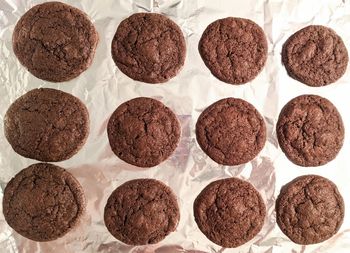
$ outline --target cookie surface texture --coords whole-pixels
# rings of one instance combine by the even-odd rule
[[[281,111],[277,124],[277,136],[281,148],[290,161],[300,166],[319,166],[327,163],[335,158],[343,145],[344,137],[344,126],[341,116],[334,105],[328,100],[322,97],[315,95],[303,95],[295,98],[288,102]]]
[[[130,164],[140,167],[152,167],[157,165],[164,161],[173,153],[177,146],[180,138],[181,132],[180,124],[175,115],[169,108],[159,101],[151,98],[139,97],[128,101],[120,105],[113,113],[109,120],[107,128],[109,143],[114,153],[121,159]]]
[[[230,17],[217,20],[209,25],[205,30],[199,42],[199,52],[204,62],[214,76],[224,82],[237,85],[246,83],[253,80],[261,71],[265,64],[267,57],[267,49],[268,49],[266,37],[262,29],[255,23],[248,19]]]
[[[77,225],[85,210],[85,199],[83,190],[81,186],[74,176],[62,168],[51,164],[39,163],[30,166],[19,172],[7,185],[4,191],[3,206],[3,213],[8,224],[19,234],[29,239],[36,241],[51,241],[63,236]]]
[[[47,2],[33,7],[24,14],[17,23],[14,30],[12,40],[13,48],[14,52],[21,64],[25,66],[29,72],[38,78],[48,81],[55,82],[59,82],[68,81],[78,76],[90,66],[98,43],[98,33],[86,14],[78,9],[63,3],[57,2]]]
[[[31,90],[17,99],[9,108],[4,117],[4,125],[5,135],[15,152],[25,157],[47,162],[53,162],[62,161],[68,159],[78,152],[85,143],[89,133],[89,116],[88,111],[84,104],[76,97],[70,94],[58,90],[45,88]]]
[[[136,13],[121,22],[118,27],[112,42],[112,56],[115,63],[122,72],[134,80],[150,83],[163,83],[176,76],[184,64],[186,52],[186,46],[184,37],[178,25],[164,15],[153,13]]]
[[[348,63],[348,53],[344,43],[341,38],[341,37],[336,34],[335,31],[327,27],[318,25],[311,25],[299,30],[290,37],[283,46],[282,53],[282,61],[289,75],[293,78],[307,85],[316,87],[323,86],[333,83],[339,79],[345,73]]]
[[[203,189],[194,202],[194,212],[195,220],[199,228],[208,239],[217,244],[223,247],[231,248],[239,246],[254,238],[262,228],[266,214],[266,207],[258,191],[249,183],[237,178],[230,178],[228,179],[218,180],[211,183]]]
[[[217,163],[225,165],[238,165],[248,162],[258,155],[264,146],[266,139],[266,129],[264,120],[258,111],[249,103],[241,99],[233,98],[227,98],[218,101],[211,105],[202,112],[196,124],[196,135],[199,145],[206,154]]]
[[[129,245],[137,245],[154,244],[164,239],[167,235],[175,230],[177,226],[180,217],[178,204],[175,196],[170,188],[161,182],[153,179],[135,179],[127,182],[118,187],[110,196],[105,207],[104,216],[105,225],[111,234],[117,239]]]
[[[277,223],[284,234],[290,238],[294,243],[305,245],[319,243],[328,239],[338,232],[344,218],[344,201],[335,184],[329,180],[320,176],[312,175],[306,175],[295,179],[283,187],[276,201],[276,213]]]

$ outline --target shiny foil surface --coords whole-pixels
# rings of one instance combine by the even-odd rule
[[[90,114],[90,134],[86,143],[79,153],[70,159],[56,164],[68,170],[78,179],[85,191],[87,202],[87,211],[78,227],[58,240],[42,243],[34,242],[19,235],[6,224],[0,205],[0,253],[27,253],[52,252],[64,253],[97,252],[169,253],[184,252],[264,252],[268,253],[289,252],[329,252],[350,253],[350,94],[350,67],[339,81],[333,84],[317,88],[309,87],[289,77],[281,63],[281,47],[288,37],[299,29],[311,24],[319,24],[331,27],[340,35],[350,51],[350,1],[346,0],[190,0],[67,0],[63,1],[87,13],[98,30],[100,40],[91,67],[72,81],[61,83],[52,83],[40,80],[32,75],[19,63],[12,50],[12,35],[16,22],[28,10],[35,5],[44,2],[39,0],[0,0],[0,186],[0,201],[7,182],[22,169],[38,161],[22,157],[14,152],[4,136],[2,123],[5,112],[14,100],[33,88],[44,87],[60,89],[79,97],[86,105]],[[186,40],[187,50],[185,64],[178,76],[163,84],[153,85],[135,81],[124,75],[115,65],[111,56],[111,42],[120,21],[137,12],[151,12],[162,13],[177,23],[183,31]],[[158,244],[143,246],[128,246],[112,237],[104,225],[103,212],[108,197],[116,187],[129,180],[137,178],[156,178],[170,186],[178,197],[181,214],[181,218],[177,229]],[[181,122],[182,136],[178,147],[170,158],[156,167],[145,169],[137,168],[122,161],[114,155],[108,143],[106,127],[110,115],[121,103],[139,96],[151,97],[161,101],[175,112]],[[323,166],[305,168],[295,165],[288,160],[279,147],[276,135],[275,127],[280,110],[291,99],[302,94],[316,94],[327,98],[338,108],[345,125],[345,139],[343,147],[336,159]],[[208,240],[198,229],[193,216],[193,201],[202,189],[212,181],[229,177],[239,177],[253,184],[261,194],[266,205],[267,215],[263,228],[255,238],[242,246],[234,249],[224,249]],[[320,244],[305,246],[294,244],[277,227],[275,213],[275,201],[281,187],[296,177],[304,174],[317,174],[332,180],[338,187],[345,201],[345,219],[340,231],[330,239]],[[195,124],[200,113],[213,102],[226,97],[242,98],[253,104],[264,117],[267,129],[267,142],[260,154],[249,163],[238,166],[224,166],[216,164],[200,149],[195,137]],[[211,75],[198,54],[198,43],[203,31],[212,21],[230,16],[248,18],[254,21],[264,29],[268,42],[268,59],[262,72],[251,82],[238,86],[223,83]]]

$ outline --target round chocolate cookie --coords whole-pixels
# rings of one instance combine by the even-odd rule
[[[295,243],[304,245],[320,243],[328,239],[337,233],[343,221],[344,215],[344,204],[343,199],[334,183],[327,179],[316,175],[306,175],[295,179],[283,187],[276,201],[276,213],[277,223],[284,234],[290,238]]]
[[[286,104],[280,113],[276,128],[278,140],[282,150],[290,161],[300,166],[320,166],[334,159],[342,147],[344,138],[344,128],[341,116],[333,104],[328,100],[322,97],[315,95],[302,95],[293,99]]]
[[[247,242],[255,237],[262,228],[266,214],[266,207],[258,191],[249,183],[237,178],[229,178],[212,182],[204,188],[195,200],[194,205],[194,214],[195,220],[199,228],[208,239],[220,246],[230,248],[237,247]]]
[[[164,239],[167,235],[175,230],[177,226],[180,217],[178,204],[175,196],[170,188],[161,182],[153,179],[135,179],[127,182],[116,188],[108,199],[104,212],[104,218],[105,224],[110,233],[117,239],[129,245],[135,245],[154,244]]]
[[[291,77],[310,86],[318,87],[330,84],[338,80],[345,73],[348,62],[348,52],[341,38],[331,29],[327,27],[318,25],[312,25],[304,28],[293,34],[284,44],[282,50],[282,61],[285,66],[288,73]]]
[[[262,117],[253,105],[241,99],[233,98],[227,98],[218,101],[211,105],[203,111],[198,120],[196,126],[196,135],[199,145],[206,154],[217,163],[225,165],[238,165],[251,161],[261,151],[264,146],[266,139],[266,129],[264,121]]]
[[[63,236],[78,224],[80,219],[85,210],[85,199],[82,187],[72,174],[61,168],[52,164],[38,163],[30,166],[19,172],[7,185],[4,191],[3,204],[3,210],[4,216],[7,222],[16,232],[25,237],[35,241],[51,241]]]
[[[98,34],[87,15],[78,9],[60,2],[48,2],[42,4],[36,5],[24,14],[17,23],[14,30],[12,40],[14,53],[22,64],[35,76],[41,79],[53,82],[61,82],[70,80],[76,77],[88,68],[91,64],[98,41]]]
[[[214,76],[224,82],[232,84],[244,84],[254,79],[261,71],[265,64],[267,57],[267,41],[263,30],[255,23],[248,19],[230,17],[217,20],[209,25],[205,30],[199,42],[199,52],[204,62]]]
[[[120,105],[113,113],[109,120],[107,128],[109,143],[114,153],[121,159],[130,164],[141,167],[152,167],[157,165],[168,158],[173,153],[177,146],[181,135],[180,125],[174,113],[167,107],[159,101],[154,99],[144,97],[140,97],[128,101]]]
[[[87,109],[83,103],[76,97],[67,93],[58,90],[46,88],[33,89],[17,99],[9,108],[4,117],[4,127],[5,135],[15,152],[25,157],[47,162],[55,162],[68,159],[78,152],[85,142],[89,133],[89,117]]]
[[[180,28],[171,20],[165,16],[154,13],[136,13],[121,22],[114,36],[112,43],[112,56],[115,63],[122,72],[134,80],[150,83],[163,83],[176,76],[184,64],[186,52],[185,40]]]

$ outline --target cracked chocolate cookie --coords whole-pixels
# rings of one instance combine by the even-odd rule
[[[47,162],[55,162],[68,159],[78,152],[85,142],[89,133],[89,117],[87,109],[83,103],[76,97],[67,93],[58,90],[46,88],[33,89],[17,99],[9,108],[4,117],[4,128],[5,136],[15,152],[25,157]]]
[[[276,213],[277,223],[284,234],[290,238],[295,243],[304,245],[320,243],[332,237],[339,230],[344,218],[344,201],[335,184],[329,180],[320,176],[314,175],[307,175],[296,178],[282,188],[280,193],[276,201]]]
[[[199,228],[208,239],[220,246],[230,248],[237,247],[247,242],[255,237],[262,228],[266,214],[266,207],[258,191],[249,183],[237,178],[229,178],[212,182],[204,188],[195,200],[194,205],[194,214],[195,220]]]
[[[154,13],[138,13],[133,15],[122,21],[118,27],[112,42],[112,56],[115,63],[122,72],[134,80],[150,83],[163,83],[176,76],[184,64],[186,52],[186,47],[184,37],[178,25],[168,18],[162,15]]]
[[[24,14],[17,23],[14,30],[12,39],[14,52],[21,64],[25,66],[33,75],[41,79],[53,82],[61,82],[70,80],[78,76],[90,66],[95,53],[98,41],[98,34],[87,15],[78,9],[60,2],[49,2],[37,5]]]
[[[30,166],[19,172],[7,185],[4,191],[3,206],[3,210],[4,216],[7,222],[16,232],[25,237],[35,241],[51,241],[63,236],[77,225],[85,210],[85,199],[82,187],[72,174],[61,168],[52,164],[38,163]]]
[[[318,25],[311,25],[300,30],[293,34],[284,44],[282,50],[282,61],[289,75],[293,78],[307,85],[316,87],[328,85],[338,80],[345,73],[348,62],[348,52],[341,38],[331,29],[327,27]]]
[[[302,95],[293,99],[286,104],[280,113],[276,129],[279,143],[282,150],[290,161],[300,166],[320,166],[334,159],[342,147],[344,138],[344,126],[341,116],[334,105],[328,100],[322,97],[315,95]]]
[[[180,215],[176,197],[170,188],[161,182],[153,179],[135,179],[127,182],[115,189],[108,199],[104,212],[104,218],[105,224],[110,233],[117,239],[129,245],[138,245],[153,244],[162,240],[170,233],[176,229]]]
[[[233,98],[227,98],[218,101],[211,105],[202,112],[196,124],[196,137],[199,144],[203,151],[212,159],[219,164],[228,165],[238,165],[251,161],[261,151],[264,146],[266,139],[266,129],[264,121],[262,117],[256,109],[249,103],[241,99]]]
[[[267,57],[267,41],[264,32],[256,23],[248,19],[228,17],[229,18],[220,19],[210,24],[205,30],[199,42],[199,52],[205,64],[215,77],[224,82],[237,85],[246,83],[254,79],[261,71],[265,64]]]
[[[130,164],[141,167],[152,167],[157,165],[168,158],[173,153],[177,146],[179,141],[181,132],[180,125],[174,113],[167,107],[159,101],[154,99],[144,97],[140,97],[128,101],[120,105],[113,113],[109,120],[107,128],[109,143],[114,153],[122,160]]]

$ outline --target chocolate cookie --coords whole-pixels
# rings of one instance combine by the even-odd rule
[[[196,126],[196,135],[199,145],[206,154],[217,163],[225,165],[238,165],[251,161],[261,151],[264,146],[266,139],[266,129],[264,121],[262,117],[256,109],[249,103],[241,99],[233,98],[226,98],[216,102],[203,111],[198,120]]]
[[[112,56],[115,63],[122,72],[134,80],[150,83],[163,83],[176,76],[184,64],[186,52],[186,47],[184,37],[179,27],[170,19],[162,15],[154,13],[138,13],[132,15],[120,23],[113,39],[112,44]]]
[[[318,87],[330,84],[338,80],[345,73],[348,62],[348,52],[341,38],[331,29],[324,26],[316,25],[312,25],[304,28],[293,34],[285,43],[282,50],[282,61],[285,66],[288,73],[291,77],[310,86]]]
[[[109,143],[114,153],[121,159],[130,164],[141,167],[152,167],[157,165],[168,158],[177,147],[181,135],[180,125],[174,113],[167,107],[159,101],[154,99],[144,97],[140,97],[128,101],[120,105],[113,113],[109,120],[107,128]]]
[[[83,103],[76,97],[67,93],[58,90],[46,88],[33,89],[17,99],[9,108],[4,118],[4,127],[5,135],[15,152],[25,157],[47,162],[55,162],[68,159],[78,152],[85,142],[89,133],[89,117],[87,109]]]
[[[209,25],[205,30],[199,42],[199,52],[204,62],[214,76],[224,82],[232,84],[244,84],[254,79],[261,71],[265,64],[267,57],[267,41],[263,30],[255,23],[248,19],[230,17],[217,20]]]
[[[320,166],[334,159],[342,147],[344,138],[344,126],[340,115],[334,105],[328,100],[322,97],[315,95],[303,95],[295,98],[286,104],[280,113],[276,128],[278,140],[282,150],[291,162],[301,166]]]
[[[90,66],[93,58],[98,41],[98,34],[87,15],[78,9],[60,2],[49,2],[37,5],[24,14],[17,23],[14,30],[12,39],[14,52],[21,64],[25,66],[33,75],[41,79],[53,82],[61,82],[70,80],[78,76]]]
[[[208,239],[220,246],[230,248],[237,247],[247,242],[256,236],[262,228],[266,214],[266,210],[265,205],[258,191],[248,182],[235,178],[227,178],[229,179],[218,180],[211,183],[205,187],[195,200],[194,205],[194,214],[195,220],[199,228]]]
[[[108,199],[104,212],[104,218],[105,224],[110,233],[117,239],[129,245],[136,245],[153,244],[162,240],[170,233],[176,229],[179,219],[179,209],[176,198],[171,189],[161,182],[153,179],[135,179],[127,182],[115,189]]]
[[[320,176],[312,175],[307,175],[296,178],[282,188],[276,202],[276,213],[277,223],[284,234],[290,238],[293,242],[304,245],[319,243],[328,239],[337,233],[343,221],[344,215],[344,202],[335,184],[329,180]]]
[[[54,240],[64,235],[78,224],[81,217],[85,210],[85,199],[83,190],[78,181],[68,172],[62,168],[51,164],[39,163],[30,166],[19,172],[7,185],[4,191],[3,204],[3,210],[4,216],[7,222],[16,232],[25,237],[35,241],[49,241]]]

